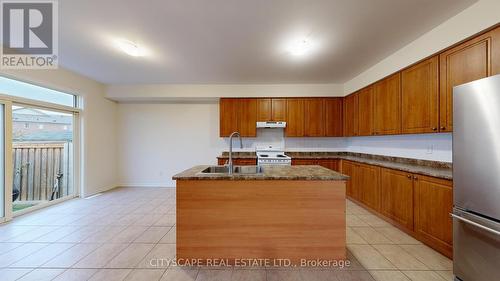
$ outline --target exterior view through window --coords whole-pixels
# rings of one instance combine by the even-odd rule
[[[13,212],[25,209],[49,201],[74,194],[73,177],[73,114],[54,111],[32,107],[13,105],[12,110],[12,128],[13,186]]]

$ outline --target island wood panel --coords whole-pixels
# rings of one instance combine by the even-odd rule
[[[325,98],[324,104],[325,114],[325,136],[330,137],[343,137],[343,98]]]
[[[219,258],[231,260],[245,258],[255,259],[264,258],[284,258],[297,262],[301,259],[346,259],[345,214],[345,181],[309,181],[279,180],[244,181],[204,180],[177,180],[177,258],[193,258],[210,259]]]
[[[453,207],[453,197],[452,182],[445,180],[419,175],[414,175],[414,192],[415,212],[414,216],[415,220],[415,232],[420,239],[450,256],[452,255],[452,219],[450,215]]]
[[[426,133],[437,132],[439,128],[439,61],[438,56],[434,56],[407,69],[402,72],[401,110],[402,118],[402,133]]]

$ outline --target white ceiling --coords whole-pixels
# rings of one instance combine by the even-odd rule
[[[343,83],[447,19],[473,4],[475,0],[237,0],[98,0],[70,1],[59,1],[59,49],[60,65],[101,82],[110,84],[212,83]],[[315,55],[299,60],[294,59],[281,48],[288,39],[308,35],[320,45]],[[147,57],[134,58],[118,51],[112,41],[120,38],[131,40],[149,49],[150,53]]]

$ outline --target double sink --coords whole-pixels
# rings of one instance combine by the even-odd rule
[[[262,167],[258,166],[233,166],[233,170],[232,174],[235,175],[245,175],[260,174],[264,173]],[[206,174],[229,174],[229,166],[211,166],[201,171],[201,173]]]

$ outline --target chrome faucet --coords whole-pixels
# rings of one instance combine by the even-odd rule
[[[243,145],[241,137],[239,132],[233,132],[229,137],[229,152],[228,169],[228,173],[231,174],[233,173],[233,168],[232,151],[233,137],[236,136],[239,138],[240,144],[240,148],[243,148]]]

